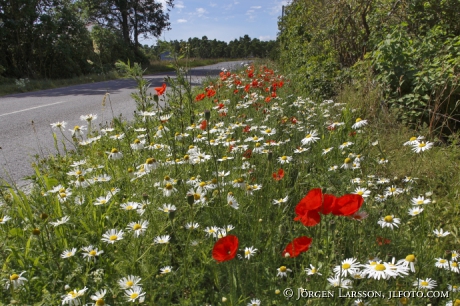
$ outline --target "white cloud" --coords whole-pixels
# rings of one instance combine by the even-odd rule
[[[180,23],[185,23],[188,21],[185,19],[178,19],[177,22]]]
[[[259,6],[252,6],[249,8],[254,9],[259,9],[263,7]]]
[[[275,7],[274,5],[271,9],[270,15],[281,15],[282,7],[283,6],[287,6],[292,1],[288,0],[280,0],[282,1],[276,0],[275,3]]]
[[[206,13],[208,12],[203,8],[198,8],[197,7],[196,12],[198,16],[199,17],[201,17]]]
[[[259,40],[263,41],[267,41],[272,40],[271,36],[270,35],[267,35],[263,36],[259,36]]]
[[[212,7],[216,7],[218,5],[215,3],[211,2],[209,5]]]
[[[180,10],[184,8],[185,8],[185,7],[182,1],[178,1],[175,5],[174,3],[174,8],[178,8]]]

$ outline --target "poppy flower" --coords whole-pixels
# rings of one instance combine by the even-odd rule
[[[206,94],[207,97],[213,97],[216,93],[217,92],[213,89],[208,89]]]
[[[391,240],[386,238],[380,237],[382,236],[377,236],[376,240],[378,245],[381,246],[381,245],[390,244],[391,242]]]
[[[295,238],[292,242],[289,243],[283,251],[282,254],[285,258],[287,253],[291,257],[297,257],[300,253],[305,252],[308,250],[312,242],[312,238],[310,238],[306,236],[302,236],[302,237]]]
[[[298,214],[298,216],[293,220],[302,222],[305,226],[310,227],[317,225],[321,220],[321,217],[319,213],[319,210],[305,210],[302,214]]]
[[[342,196],[336,200],[334,204],[332,209],[332,213],[335,215],[342,216],[348,216],[352,215],[358,211],[361,207],[364,201],[364,199],[361,195],[357,194],[349,194]]]
[[[204,120],[200,123],[200,129],[202,130],[206,130],[207,126],[207,122],[208,121]]]
[[[328,194],[324,194],[323,196],[323,200],[322,207],[320,212],[325,215],[329,214],[334,210],[336,201],[337,199],[334,195]]]
[[[196,96],[195,101],[197,101],[197,102],[202,100],[207,96],[203,93],[201,93]]]
[[[228,235],[218,240],[215,244],[212,251],[212,256],[216,261],[221,262],[227,261],[233,259],[236,255],[238,248],[238,239],[236,236],[232,235]]]
[[[162,95],[165,92],[166,88],[166,84],[164,83],[163,82],[162,87],[156,87],[154,88],[158,95]]]
[[[248,159],[252,157],[252,149],[248,149],[243,153],[243,158],[244,156],[247,160]]]
[[[273,179],[277,181],[281,180],[284,176],[284,170],[280,168],[277,173],[273,173],[272,175]]]
[[[252,128],[248,125],[246,125],[243,129],[243,133],[249,133],[251,129]]]

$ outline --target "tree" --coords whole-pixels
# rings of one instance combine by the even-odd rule
[[[136,47],[139,45],[139,36],[142,35],[146,38],[151,35],[159,37],[164,29],[169,29],[170,25],[169,21],[169,7],[173,7],[173,0],[165,0],[166,7],[163,7],[161,3],[157,3],[155,0],[80,0],[81,6],[86,13],[89,20],[96,22],[101,26],[112,29],[120,29],[122,33],[123,39],[126,44],[134,43]]]

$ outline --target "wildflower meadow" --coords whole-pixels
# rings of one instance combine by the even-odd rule
[[[238,71],[222,70],[218,78],[207,80],[200,88],[192,88],[179,68],[177,79],[168,79],[162,87],[150,89],[139,66],[119,63],[119,68],[138,82],[138,91],[132,94],[137,107],[135,120],[130,123],[115,116],[106,126],[96,126],[97,114],[81,114],[81,126],[69,127],[65,121],[51,124],[58,154],[34,164],[34,188],[29,196],[10,185],[2,189],[3,204],[0,208],[1,305],[393,305],[460,305],[459,242],[455,216],[459,214],[458,203],[443,201],[435,183],[423,171],[440,164],[431,162],[445,151],[433,141],[417,133],[393,146],[388,145],[385,131],[378,130],[364,110],[330,100],[319,101],[296,94],[296,84],[266,64],[251,64]],[[392,158],[402,160],[400,168],[392,166]]]

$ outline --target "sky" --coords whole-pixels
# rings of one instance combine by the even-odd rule
[[[184,0],[180,1],[174,0],[174,6],[169,13],[169,21],[171,24],[171,30],[164,31],[160,39],[168,41],[173,40],[187,40],[194,37],[202,38],[204,36],[211,40],[215,39],[226,42],[243,37],[246,33],[251,38],[257,38],[261,40],[275,40],[278,30],[277,23],[282,11],[282,6],[287,4],[289,0]],[[140,39],[140,43],[151,45],[157,43],[155,38],[148,39]],[[157,1],[162,2],[164,8],[164,0]]]

